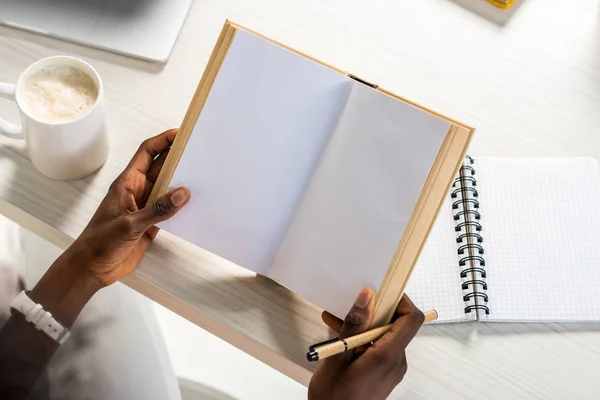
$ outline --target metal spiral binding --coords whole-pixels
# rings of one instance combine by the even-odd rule
[[[474,272],[479,272],[481,276],[481,277],[485,279],[487,276],[485,269],[477,267],[470,267],[461,271],[460,275],[463,279],[468,277],[468,274]]]
[[[478,222],[470,221],[463,221],[456,225],[455,230],[457,232],[461,232],[462,228],[466,228],[466,227],[470,226],[474,227],[477,231],[481,231],[482,230],[482,226]]]
[[[452,209],[456,210],[457,209],[458,209],[460,205],[469,204],[469,203],[473,205],[473,208],[478,209],[479,209],[479,201],[474,199],[467,199],[461,200],[463,199],[455,201],[452,205]]]
[[[463,240],[470,237],[474,237],[476,238],[478,243],[483,243],[483,238],[480,234],[476,233],[466,233],[462,234],[457,237],[457,243],[463,243]]]
[[[476,220],[480,220],[481,218],[481,216],[479,212],[474,210],[462,210],[464,211],[459,211],[458,213],[454,215],[454,220],[457,221],[459,220],[462,215],[471,214],[473,215]]]
[[[463,267],[459,273],[462,280],[463,298],[466,304],[464,313],[479,312],[489,313],[487,289],[484,253],[482,230],[479,197],[477,186],[476,171],[473,166],[475,162],[472,157],[466,156],[465,161],[460,170],[459,176],[453,182],[451,193],[451,198],[456,200],[451,204],[454,211],[453,218],[456,222],[456,226],[459,261],[459,266]]]
[[[484,311],[487,314],[489,314],[489,308],[487,307],[488,306],[475,304],[476,305],[469,305],[466,307],[465,308],[465,313],[469,313],[474,310],[478,310],[477,309]]]
[[[452,198],[456,198],[459,196],[457,195],[462,195],[464,191],[471,192],[472,192],[473,197],[477,198],[478,197],[478,193],[476,189],[472,187],[459,187],[451,192],[451,196]],[[458,179],[460,183],[460,178],[456,178],[455,182],[455,184]]]
[[[481,285],[484,290],[487,290],[487,284],[485,281],[476,279],[472,279],[464,282],[463,281],[462,288],[463,290],[467,290],[469,287],[469,285]]]
[[[459,261],[459,266],[465,266],[467,261],[478,261],[479,263],[482,267],[485,266],[485,261],[483,257],[479,256],[470,256],[472,255],[461,258]]]
[[[466,244],[468,245],[463,245],[458,248],[458,254],[460,255],[465,254],[465,250],[469,249],[470,248],[474,248],[478,250],[480,255],[484,254],[484,250],[482,246],[477,244]],[[478,235],[476,235],[480,237],[482,236]]]
[[[476,293],[472,292],[465,295],[463,298],[464,301],[469,301],[471,298],[476,297],[480,297],[486,302],[488,302],[488,295],[484,293]]]

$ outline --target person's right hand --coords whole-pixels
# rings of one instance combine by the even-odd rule
[[[392,330],[365,349],[350,351],[323,360],[317,368],[309,384],[308,396],[309,400],[385,400],[397,384],[401,382],[407,370],[405,350],[423,323],[424,315],[405,294],[397,307],[397,313]],[[344,322],[327,312],[323,312],[323,320],[332,329],[338,333],[340,338],[346,338],[360,333],[369,329],[374,316],[375,297],[371,290],[365,288],[359,295]]]

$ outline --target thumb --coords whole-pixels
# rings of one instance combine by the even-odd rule
[[[134,216],[139,227],[143,231],[160,222],[167,220],[176,214],[190,199],[190,192],[187,188],[183,187],[174,190],[155,199],[152,203],[148,204],[142,209],[136,212]]]
[[[363,289],[355,300],[354,304],[345,318],[338,336],[341,340],[342,339],[361,333],[369,329],[374,316],[374,307],[375,303],[373,290],[369,289]],[[350,362],[354,354],[354,351],[347,351],[331,359],[330,363],[336,363],[339,365],[344,365]]]
[[[339,338],[346,338],[363,332],[369,329],[374,316],[374,292],[370,289],[363,289],[356,299],[354,304],[345,318],[339,333]]]

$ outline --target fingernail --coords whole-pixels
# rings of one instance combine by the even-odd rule
[[[189,197],[189,190],[186,188],[181,188],[177,190],[170,196],[170,200],[173,205],[173,206],[178,207],[184,203]]]
[[[369,289],[363,289],[358,296],[354,304],[355,307],[361,309],[365,309],[368,305],[371,299],[372,295],[372,291]]]

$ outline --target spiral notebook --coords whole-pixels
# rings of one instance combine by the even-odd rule
[[[589,158],[469,158],[465,161],[438,216],[405,291],[421,309],[435,308],[439,314],[439,322],[471,321],[516,322],[567,322],[600,321],[600,181],[596,160]]]

